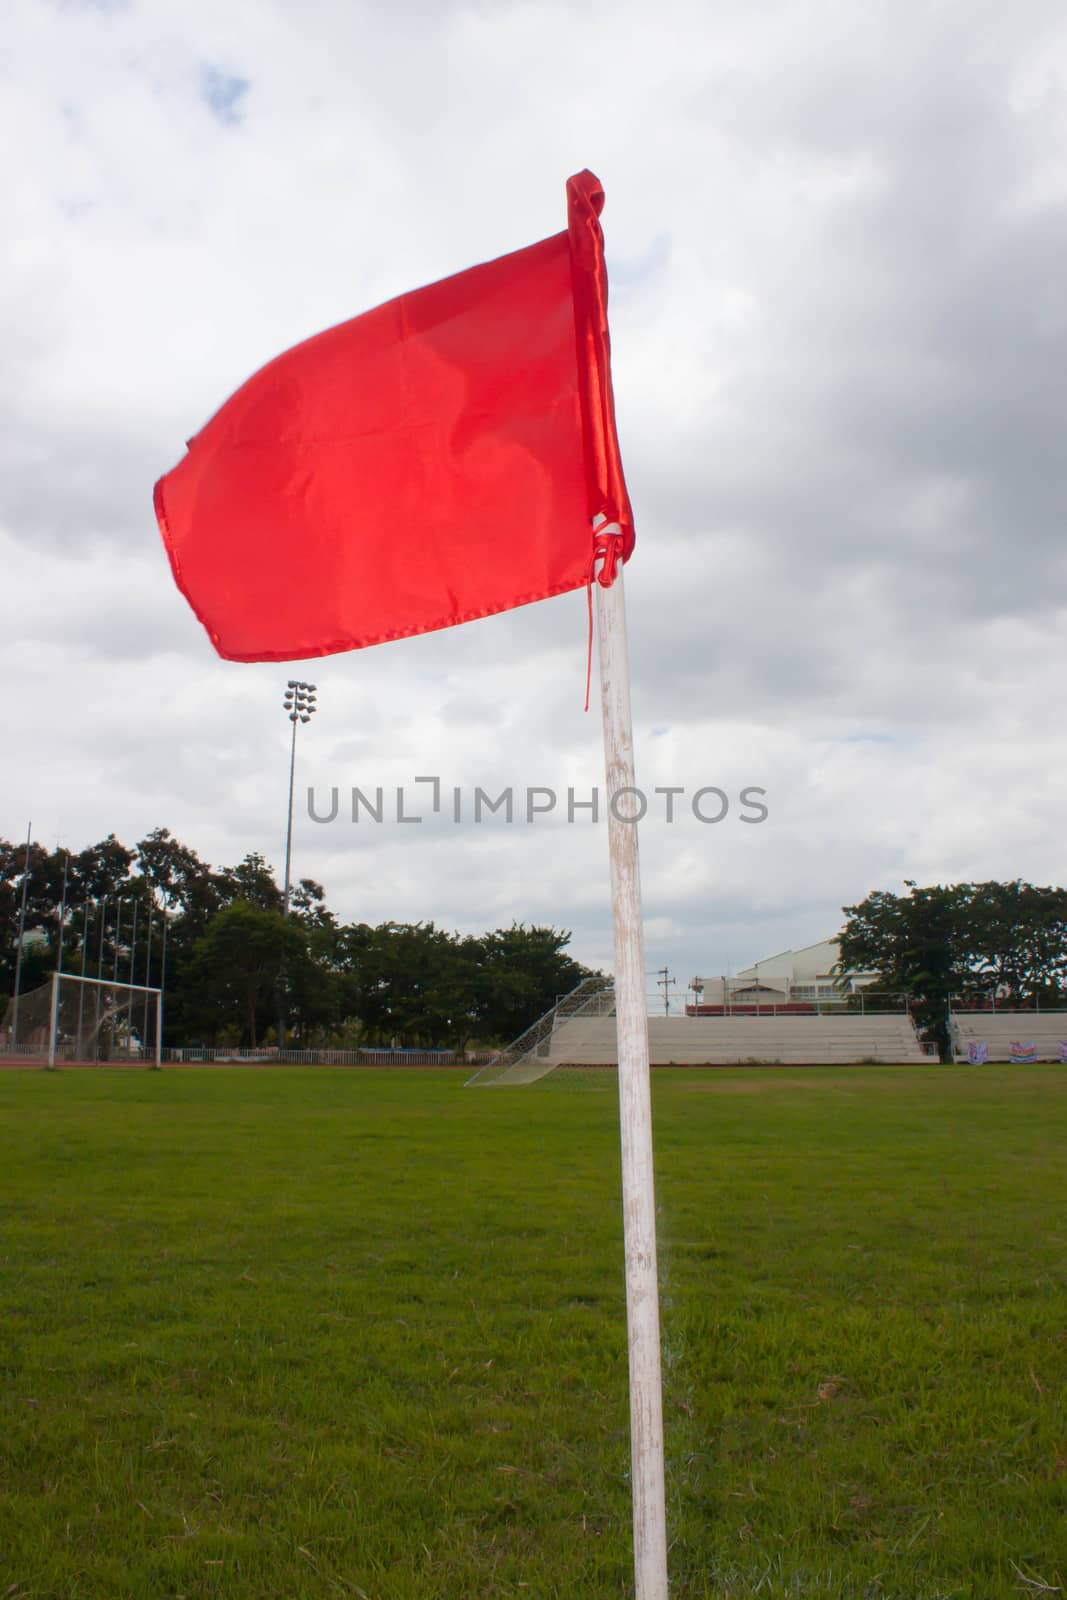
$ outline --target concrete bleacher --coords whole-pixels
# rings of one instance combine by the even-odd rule
[[[1038,1059],[1059,1062],[1061,1041],[1067,1040],[1067,1011],[1033,1012],[988,1012],[953,1012],[951,1019],[951,1034],[955,1056],[958,1061],[967,1061],[969,1044],[987,1043],[990,1061],[1009,1061],[1012,1042],[1034,1043]]]
[[[873,1061],[881,1063],[922,1063],[928,1061],[910,1018],[904,1015],[847,1015],[677,1017],[649,1017],[650,1064],[654,1065],[803,1064],[846,1064]],[[614,1017],[579,1016],[557,1021],[547,1046],[537,1052],[562,1065],[611,1066],[617,1062],[616,1025]]]

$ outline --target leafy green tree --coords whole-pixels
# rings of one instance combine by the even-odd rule
[[[308,878],[302,878],[290,891],[290,914],[301,919],[309,927],[332,929],[336,928],[336,919],[325,903],[325,891],[322,885]]]
[[[215,883],[221,906],[229,905],[241,900],[267,911],[282,910],[283,895],[275,880],[272,868],[259,852],[251,852],[234,868],[226,869],[215,875]]]
[[[1009,882],[987,882],[971,885],[967,914],[968,951],[975,990],[987,998],[996,995],[999,1004],[1019,1004],[1035,997],[1048,1005],[1061,1002],[1067,965],[1067,889],[1036,886],[1017,880]]]
[[[137,844],[136,851],[139,868],[155,899],[188,916],[198,909],[217,909],[218,899],[217,890],[213,889],[211,871],[195,852],[171,836],[169,829],[160,827],[153,830]]]
[[[564,953],[571,933],[549,927],[516,924],[468,941],[469,953],[477,968],[475,1011],[481,1036],[503,1041],[512,1040],[550,1009],[558,998],[574,989],[591,971]]]
[[[942,1059],[950,1059],[947,1013],[953,1000],[1024,1004],[1034,1000],[1061,1001],[1067,967],[1067,890],[1036,886],[1017,881],[922,887],[909,881],[907,897],[877,890],[859,905],[843,908],[848,919],[840,940],[840,970],[872,969],[879,972],[881,986],[909,995],[916,1021],[929,1039],[937,1043]]]
[[[440,930],[431,922],[424,924],[385,924],[375,929],[364,955],[360,976],[361,1017],[374,1038],[384,1043],[395,1041],[407,1047],[464,1046],[474,1031],[473,993],[474,975],[469,958],[459,937]]]
[[[880,987],[908,995],[913,1015],[922,1033],[937,1045],[941,1060],[951,1059],[948,1024],[949,1001],[965,987],[970,969],[967,946],[968,886],[935,886],[926,889],[909,882],[910,894],[904,897],[878,890],[859,905],[842,908],[848,920],[840,937],[839,970],[876,970],[880,975]]]
[[[183,969],[184,1007],[189,1024],[200,1027],[207,1040],[214,1040],[221,1026],[232,1025],[240,1029],[242,1040],[254,1048],[268,1026],[276,1021],[278,991],[284,976],[295,986],[306,980],[309,958],[302,930],[280,912],[239,900],[221,910],[194,944]]]
[[[0,993],[13,993],[22,898],[23,873],[28,864],[25,909],[25,934],[45,936],[28,939],[23,948],[21,983],[24,992],[44,981],[57,965],[61,909],[65,906],[64,948],[67,955],[79,949],[87,905],[92,926],[98,926],[106,896],[112,903],[126,880],[130,856],[113,836],[74,857],[63,847],[50,853],[37,843],[13,845],[0,840]]]
[[[71,904],[99,903],[106,897],[110,902],[119,896],[126,884],[135,854],[119,842],[113,833],[105,839],[72,857],[70,869],[69,900]]]
[[[26,931],[46,933],[23,948],[22,989],[38,986],[56,966],[66,872],[63,954],[65,970],[97,972],[166,987],[164,1034],[166,1043],[215,1038],[221,1030],[250,1043],[263,1037],[284,1005],[291,1036],[303,1045],[361,1041],[461,1048],[474,1036],[505,1040],[520,1032],[587,974],[565,951],[569,933],[517,924],[479,937],[461,937],[428,923],[339,926],[320,883],[304,877],[291,890],[289,918],[281,917],[282,894],[263,855],[251,852],[236,867],[214,869],[163,827],[156,827],[130,850],[113,835],[76,853],[0,843],[0,993],[13,987],[23,869],[28,858]]]

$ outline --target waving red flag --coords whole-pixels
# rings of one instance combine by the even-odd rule
[[[177,582],[222,656],[235,660],[285,660],[339,652],[453,625],[581,587],[590,580],[594,556],[591,521],[598,513],[621,529],[609,558],[633,549],[632,517],[616,438],[610,374],[606,275],[600,226],[604,190],[590,172],[568,181],[567,231],[387,303],[290,349],[252,376],[189,443],[187,456],[155,488],[155,510]]]

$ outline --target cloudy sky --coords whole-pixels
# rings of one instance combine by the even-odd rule
[[[288,729],[280,702],[289,675],[317,682],[321,713],[299,738],[298,790],[395,789],[438,774],[446,791],[602,783],[599,716],[584,713],[585,595],[576,594],[462,628],[293,668],[221,663],[173,584],[152,514],[151,485],[236,384],[280,349],[396,294],[562,229],[565,177],[588,166],[604,181],[617,411],[640,543],[627,575],[639,783],[724,790],[731,809],[717,825],[654,804],[642,829],[647,968],[713,974],[837,931],[841,906],[906,879],[1064,878],[1067,730],[1060,706],[1067,637],[1067,15],[1060,0],[790,0],[659,1],[305,0],[7,0],[0,30],[0,139],[5,246],[0,259],[0,619],[5,709],[0,834],[80,847],[114,830],[126,843],[163,824],[217,865],[256,849],[283,865]],[[611,962],[605,828],[584,821],[455,826],[450,808],[418,825],[351,823],[345,803],[336,822],[316,824],[298,804],[294,871],[320,879],[345,920],[426,919],[471,932],[521,919],[570,927],[580,959]],[[764,823],[741,822],[744,787],[766,789]]]

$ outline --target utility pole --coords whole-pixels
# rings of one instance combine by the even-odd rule
[[[676,981],[669,973],[669,968],[665,965],[662,969],[657,969],[658,985],[663,988],[664,996],[664,1014],[669,1017],[670,1011],[669,989]]]

